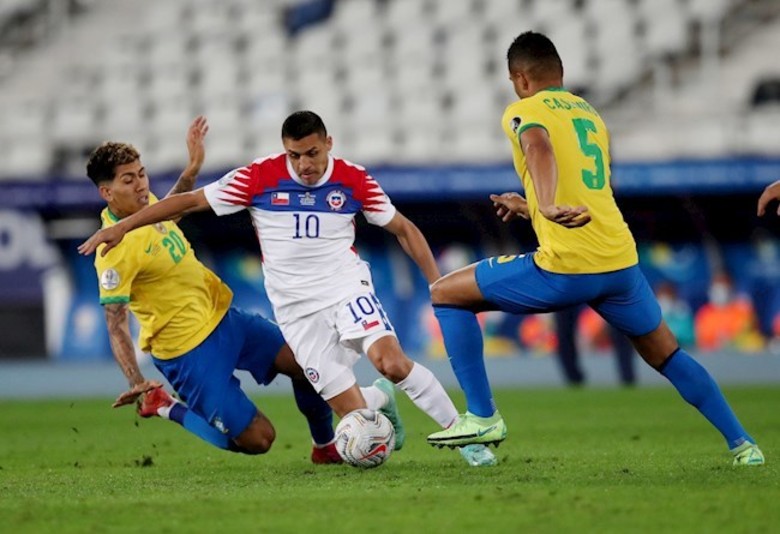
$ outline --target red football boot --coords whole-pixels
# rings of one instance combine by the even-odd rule
[[[343,460],[337,451],[334,442],[321,447],[314,446],[312,450],[311,461],[315,464],[339,464],[343,463]]]
[[[138,402],[137,412],[142,417],[146,418],[159,416],[158,410],[164,407],[168,407],[174,404],[175,400],[164,388],[159,387],[147,392],[146,392]]]

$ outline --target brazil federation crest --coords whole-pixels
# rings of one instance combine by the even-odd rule
[[[334,190],[329,193],[326,197],[326,202],[332,211],[339,211],[343,209],[346,203],[347,198],[345,193],[340,190]]]

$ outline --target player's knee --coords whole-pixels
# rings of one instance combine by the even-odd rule
[[[256,417],[247,429],[235,439],[236,444],[247,454],[265,454],[270,450],[276,436],[274,427],[267,418]]]
[[[398,383],[407,377],[411,371],[413,363],[402,351],[395,351],[389,354],[381,355],[375,363],[378,371],[389,380],[394,383]]]
[[[447,304],[447,283],[445,279],[441,278],[434,282],[430,287],[430,294],[431,300],[433,305]]]

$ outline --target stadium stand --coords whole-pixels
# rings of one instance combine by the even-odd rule
[[[461,162],[505,162],[506,154],[493,148],[502,135],[495,120],[511,97],[502,59],[507,45],[519,31],[534,28],[548,32],[558,44],[565,62],[567,83],[602,107],[612,127],[617,157],[626,160],[773,152],[777,144],[776,109],[751,112],[749,105],[760,84],[778,74],[771,54],[756,53],[779,44],[776,2],[725,0],[508,0],[339,0],[335,2],[170,0],[127,3],[113,0],[78,4],[82,9],[66,11],[48,39],[3,44],[3,51],[12,50],[17,59],[2,81],[0,139],[7,164],[0,169],[0,178],[40,177],[45,174],[70,174],[57,151],[76,155],[108,135],[131,140],[149,150],[149,166],[170,168],[173,157],[161,141],[197,112],[209,114],[213,130],[209,165],[219,168],[277,148],[278,120],[293,108],[316,108],[339,138],[339,150],[366,163],[429,163],[448,146]],[[21,0],[3,4],[0,25],[7,25],[37,4]],[[637,108],[654,112],[636,129]],[[290,21],[307,19],[290,34]],[[302,6],[317,13],[297,14]],[[735,135],[731,123],[744,135]]]

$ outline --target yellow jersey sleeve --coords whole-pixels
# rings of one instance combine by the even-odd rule
[[[502,118],[502,126],[511,143],[514,167],[523,184],[528,202],[531,222],[539,242],[539,247],[533,259],[540,268],[553,272],[568,274],[602,273],[626,268],[636,264],[638,260],[634,239],[616,204],[611,187],[609,140],[607,128],[596,110],[585,100],[560,88],[551,88],[509,105]],[[548,132],[558,170],[555,203],[559,205],[587,206],[592,221],[581,228],[569,229],[546,219],[539,211],[533,182],[519,139],[523,132],[532,127],[542,127]]]

